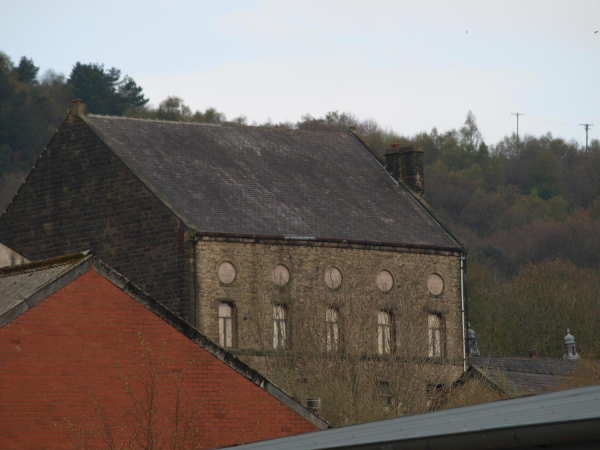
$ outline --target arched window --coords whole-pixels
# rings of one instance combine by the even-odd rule
[[[235,307],[233,304],[224,302],[219,305],[219,342],[221,346],[230,348],[235,346]]]
[[[326,337],[327,351],[333,352],[334,351],[339,351],[340,347],[339,343],[340,341],[340,320],[339,310],[335,308],[328,308],[326,312]]]
[[[274,306],[273,311],[273,323],[274,327],[273,342],[273,349],[284,349],[289,347],[289,339],[288,314],[288,309],[284,306],[280,305],[278,306]]]
[[[428,341],[429,351],[428,353],[429,357],[445,357],[445,339],[446,341],[445,332],[444,321],[442,316],[438,314],[428,314]]]
[[[378,354],[389,354],[393,352],[395,344],[395,321],[392,313],[388,311],[382,310],[378,312]]]

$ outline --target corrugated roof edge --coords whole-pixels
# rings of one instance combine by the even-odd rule
[[[596,406],[600,397],[600,386],[590,386],[569,390],[502,400],[456,408],[436,411],[331,429],[324,432],[315,432],[246,444],[245,449],[308,449],[317,450],[350,449],[371,450],[385,448],[419,449],[430,448],[467,448],[478,449],[491,448],[489,444],[494,443],[493,448],[531,448],[542,445],[591,441],[600,442],[600,414]],[[533,414],[529,414],[526,420],[516,419],[509,423],[514,413],[528,408]],[[482,417],[489,424],[471,423],[474,417]],[[587,409],[582,413],[580,404],[587,401]],[[547,420],[539,416],[545,414],[553,419]],[[413,437],[406,435],[412,430]],[[440,425],[446,429],[440,432]],[[535,411],[541,411],[536,417]]]
[[[191,222],[176,211],[169,202],[164,199],[154,187],[142,176],[135,171],[126,161],[123,157],[110,142],[108,138],[90,122],[87,116],[83,114],[74,113],[69,110],[67,118],[69,114],[74,114],[85,123],[96,136],[103,142],[106,147],[114,153],[125,166],[159,201],[161,203],[178,219],[190,230],[195,230],[195,227],[191,225]],[[136,119],[139,120],[146,120],[144,119]],[[110,116],[111,119],[115,117]],[[155,121],[160,123],[162,121]]]
[[[461,238],[454,234],[446,224],[438,218],[429,205],[425,202],[426,201],[408,187],[403,181],[399,181],[392,178],[397,185],[405,189],[408,193],[432,218],[449,237],[457,243],[465,254],[469,253],[467,245]],[[348,133],[353,136],[373,157],[380,165],[385,172],[391,177],[385,167],[385,162],[382,157],[375,152],[370,145],[367,140],[354,129],[350,128]]]

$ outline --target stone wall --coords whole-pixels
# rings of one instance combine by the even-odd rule
[[[290,310],[292,346],[296,346],[307,337],[300,335],[298,321],[306,323],[306,317],[301,318],[294,314],[311,315],[316,325],[315,329],[325,333],[325,311],[331,307],[339,308],[347,328],[358,321],[373,330],[364,343],[373,353],[377,353],[377,315],[380,310],[392,311],[396,330],[396,348],[401,353],[406,346],[415,345],[414,337],[425,346],[418,352],[420,357],[426,351],[428,314],[436,314],[443,317],[447,341],[447,356],[462,360],[462,330],[459,256],[370,250],[358,248],[338,248],[292,245],[275,245],[226,242],[205,238],[197,243],[198,309],[199,329],[219,343],[218,308],[221,301],[234,303],[237,311],[237,348],[272,351],[273,319],[273,306],[284,305]],[[342,285],[336,289],[328,288],[325,278],[329,267],[336,267],[342,274]],[[232,263],[236,271],[234,280],[226,285],[219,279],[218,270],[223,263]],[[290,278],[286,286],[280,287],[273,280],[274,267],[281,264],[289,270]],[[428,289],[428,279],[432,273],[442,277],[444,284],[441,294],[435,297]],[[388,271],[393,279],[393,285],[387,293],[377,287],[378,274],[383,270]],[[354,331],[348,340],[356,339],[358,331]]]
[[[78,115],[70,113],[43,153],[41,158],[0,220],[0,240],[33,260],[39,260],[80,251],[89,250],[182,317],[193,318],[191,297],[193,293],[193,245],[184,239],[186,231],[180,222],[101,140]]]

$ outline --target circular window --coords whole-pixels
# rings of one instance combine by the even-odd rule
[[[342,276],[341,272],[338,268],[334,267],[328,267],[325,272],[325,282],[328,287],[332,289],[336,289],[339,288],[342,282]]]
[[[439,296],[443,292],[444,288],[444,281],[442,277],[437,274],[431,274],[427,280],[427,286],[430,293],[435,296]]]
[[[273,273],[273,282],[278,286],[282,287],[286,285],[289,281],[290,277],[290,273],[288,268],[281,264],[275,266]]]
[[[218,271],[218,276],[220,281],[225,284],[231,284],[236,278],[237,272],[235,267],[232,263],[228,262],[224,262],[219,265]]]
[[[392,274],[386,270],[382,270],[377,273],[376,278],[376,284],[379,289],[384,292],[387,292],[391,290],[394,282]]]

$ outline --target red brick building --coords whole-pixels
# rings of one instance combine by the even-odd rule
[[[192,444],[200,444],[202,449],[219,447],[289,435],[326,428],[325,422],[255,371],[218,346],[184,321],[90,254],[81,253],[49,260],[0,269],[0,449],[61,449],[74,448],[73,442],[79,442],[83,448],[109,448],[104,445],[93,447],[103,439],[110,438],[122,443],[147,439],[150,434],[156,441],[173,439],[175,426],[182,448],[196,448]]]

